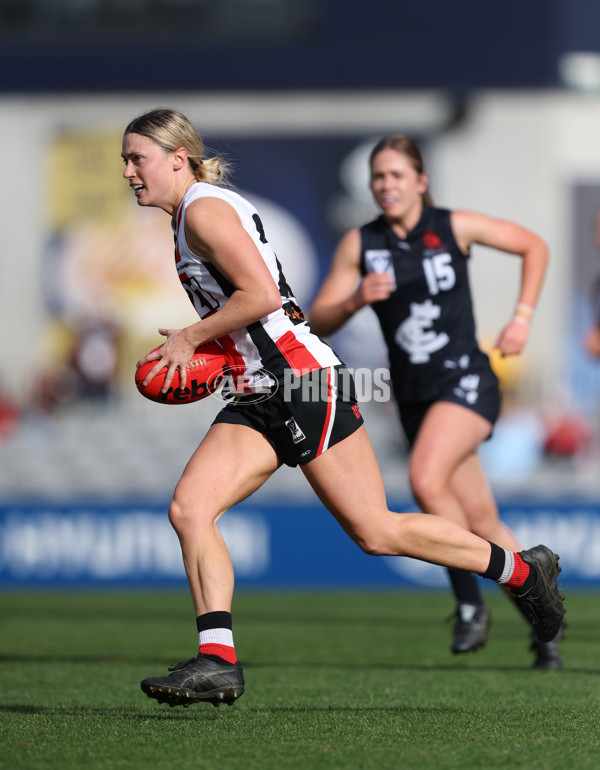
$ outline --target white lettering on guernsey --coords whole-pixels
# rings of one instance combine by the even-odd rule
[[[423,259],[423,267],[430,294],[434,296],[441,291],[446,291],[452,288],[456,282],[456,275],[451,263],[452,259],[451,254],[447,253],[437,254],[430,258]]]
[[[438,351],[448,344],[450,338],[445,332],[437,333],[431,328],[434,320],[438,319],[441,313],[441,308],[429,299],[422,303],[411,303],[411,315],[400,324],[395,335],[395,341],[409,356],[411,363],[425,363],[429,362],[431,354]]]

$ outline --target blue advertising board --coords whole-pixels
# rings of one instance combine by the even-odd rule
[[[23,586],[51,587],[84,586],[167,586],[186,585],[178,540],[167,519],[167,501],[142,503],[122,502],[105,503],[27,504],[21,502],[0,504],[0,583],[4,588]],[[234,562],[237,587],[313,589],[443,587],[447,585],[445,569],[402,557],[374,557],[365,555],[343,532],[334,519],[317,502],[297,503],[284,500],[241,504],[230,511],[218,522]],[[525,548],[544,541],[561,555],[562,585],[600,587],[600,502],[552,501],[546,502],[522,500],[501,503],[501,514]],[[411,501],[395,501],[393,507],[398,511],[415,509]]]

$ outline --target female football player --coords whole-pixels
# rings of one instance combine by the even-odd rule
[[[247,392],[238,393],[220,412],[189,461],[177,485],[168,514],[178,536],[195,611],[199,640],[199,655],[173,667],[169,675],[144,679],[141,689],[152,698],[174,705],[202,701],[231,703],[244,692],[244,680],[233,642],[231,611],[234,577],[230,556],[216,523],[222,514],[258,489],[282,464],[299,465],[321,501],[365,554],[403,555],[469,571],[502,583],[517,594],[525,610],[537,618],[537,635],[546,639],[555,637],[565,611],[557,587],[558,557],[543,545],[518,554],[491,543],[444,517],[410,513],[398,514],[388,511],[380,472],[359,411],[347,370],[329,346],[312,333],[273,253],[258,212],[245,198],[223,186],[220,159],[203,157],[202,138],[184,115],[169,109],[153,110],[131,121],[123,135],[124,174],[140,206],[158,207],[170,215],[176,240],[175,268],[201,320],[183,329],[160,329],[166,342],[138,362],[156,361],[145,380],[146,384],[165,367],[164,391],[177,370],[184,386],[187,366],[197,345],[216,338],[246,372]],[[261,399],[253,391],[253,382],[260,387]],[[270,398],[264,398],[265,388],[273,390]]]
[[[519,543],[499,518],[497,507],[477,457],[477,447],[491,435],[500,407],[499,384],[486,355],[477,344],[467,268],[470,245],[481,244],[522,257],[522,277],[518,303],[494,344],[503,356],[520,354],[525,346],[546,269],[548,251],[544,240],[517,224],[470,211],[435,208],[428,190],[428,180],[419,148],[411,138],[399,135],[381,139],[370,155],[371,192],[382,214],[375,220],[344,235],[333,257],[331,269],[312,307],[310,322],[316,334],[329,335],[341,327],[359,309],[370,304],[379,320],[388,351],[392,383],[400,419],[410,447],[409,480],[414,495],[423,511],[449,519],[509,550],[519,550]],[[469,652],[485,645],[491,614],[482,599],[476,575],[452,568],[448,572],[457,603],[451,649],[455,653]],[[547,644],[533,637],[537,668],[558,668],[561,664],[557,643]]]

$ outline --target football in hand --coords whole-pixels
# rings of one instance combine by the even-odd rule
[[[223,349],[215,340],[202,344],[197,348],[186,368],[186,387],[180,387],[179,371],[175,372],[167,392],[161,391],[167,371],[165,366],[144,388],[143,381],[147,375],[158,362],[150,361],[138,367],[135,373],[135,382],[140,393],[147,398],[158,403],[171,404],[182,404],[191,403],[205,398],[219,388],[229,368],[227,358]]]

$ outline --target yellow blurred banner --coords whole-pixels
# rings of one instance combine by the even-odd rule
[[[69,131],[57,135],[49,149],[49,227],[54,230],[60,229],[78,220],[120,221],[127,210],[126,204],[131,198],[127,183],[122,179],[121,133],[90,131]]]

